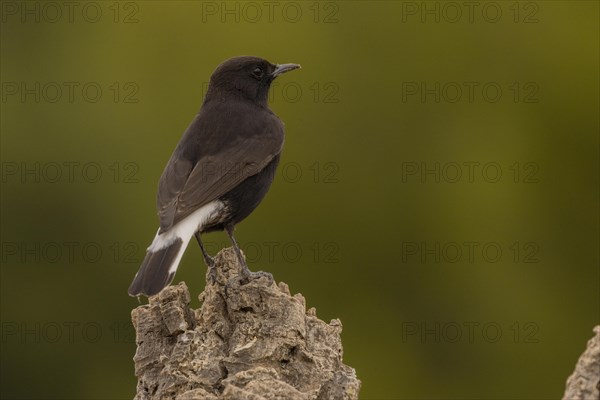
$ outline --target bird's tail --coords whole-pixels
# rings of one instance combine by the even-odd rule
[[[156,294],[172,282],[179,264],[191,237],[187,235],[180,236],[177,232],[168,231],[161,234],[158,232],[152,244],[148,249],[145,257],[135,277],[128,290],[129,295],[134,297],[140,295],[151,296]]]

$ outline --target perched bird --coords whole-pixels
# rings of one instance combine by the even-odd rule
[[[268,107],[268,91],[275,77],[301,67],[297,64],[273,64],[259,57],[242,56],[227,60],[218,66],[211,76],[207,92],[200,110],[184,133],[165,168],[158,185],[157,204],[160,226],[128,291],[131,296],[154,295],[171,283],[184,252],[192,236],[196,237],[213,282],[216,276],[214,261],[204,248],[201,238],[202,233],[225,230],[231,240],[246,277],[250,274],[233,234],[235,225],[247,217],[261,202],[272,183],[284,141],[284,124]]]

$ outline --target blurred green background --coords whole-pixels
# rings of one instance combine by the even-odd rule
[[[159,176],[179,138],[198,109],[211,72],[221,61],[239,54],[259,55],[277,63],[298,62],[304,68],[279,78],[272,91],[271,106],[287,125],[286,143],[276,180],[265,201],[236,231],[253,270],[266,270],[304,296],[322,319],[342,319],[345,362],[357,370],[364,399],[442,398],[525,399],[557,398],[600,317],[599,205],[599,8],[595,1],[482,2],[470,7],[464,3],[380,1],[290,2],[111,1],[58,3],[2,1],[1,38],[1,236],[1,397],[8,399],[122,399],[134,396],[136,383],[132,360],[136,348],[129,313],[139,303],[125,292],[157,228],[155,193]],[[191,243],[175,279],[187,281],[197,306],[206,271],[198,248]],[[212,253],[229,244],[224,233],[206,236]]]

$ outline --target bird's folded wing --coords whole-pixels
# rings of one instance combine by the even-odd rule
[[[225,145],[218,146],[209,139],[205,144],[207,149],[195,163],[187,159],[177,152],[174,153],[160,179],[157,202],[161,231],[165,231],[202,206],[222,196],[234,188],[247,178],[258,173],[281,151],[283,144],[283,127],[278,124],[266,124],[262,132],[250,136],[246,135],[230,135],[229,139]]]

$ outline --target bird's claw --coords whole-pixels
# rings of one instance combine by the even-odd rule
[[[217,276],[216,265],[213,257],[208,257],[204,259],[208,269],[208,280],[210,284],[215,284],[217,281]]]
[[[274,281],[273,275],[270,273],[262,271],[252,272],[247,267],[242,269],[241,274],[241,280],[242,284],[244,284],[248,283],[252,280],[259,279],[263,277],[267,278],[267,280],[271,283],[275,282]]]

